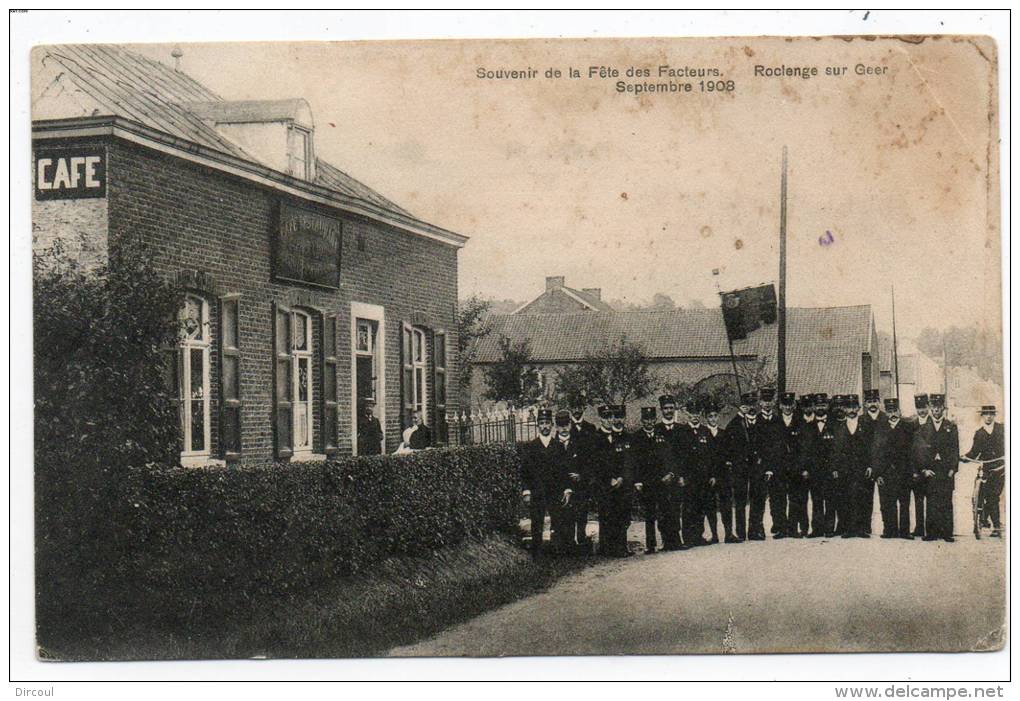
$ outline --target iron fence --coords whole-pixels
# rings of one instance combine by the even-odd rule
[[[451,446],[478,445],[500,443],[512,443],[529,441],[537,436],[537,421],[535,412],[531,409],[466,412],[457,414],[451,413],[446,416],[446,443]]]

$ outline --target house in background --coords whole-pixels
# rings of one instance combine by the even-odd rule
[[[905,339],[898,343],[898,395],[894,380],[895,366],[892,359],[892,349],[885,343],[881,350],[881,391],[883,397],[899,397],[901,411],[906,417],[915,414],[914,396],[918,394],[945,393],[944,373],[940,364],[918,350],[912,341]]]
[[[488,317],[492,332],[479,342],[474,355],[470,407],[485,410],[492,405],[485,400],[485,368],[500,361],[500,337],[530,341],[533,359],[543,378],[546,395],[555,397],[558,370],[581,361],[622,336],[642,347],[660,381],[688,383],[706,391],[716,383],[732,383],[733,372],[725,328],[720,310],[704,309],[686,309],[665,311],[579,312],[560,314],[513,314]],[[787,389],[799,393],[859,393],[879,386],[878,342],[870,306],[788,309],[787,344]],[[734,342],[734,352],[741,371],[751,372],[763,363],[766,373],[776,373],[777,325],[771,323],[752,332],[746,339]],[[656,402],[654,396],[637,399],[628,406],[629,421],[635,422],[640,405]]]
[[[591,311],[602,312],[612,312],[613,308],[602,300],[600,288],[585,288],[581,290],[574,289],[566,286],[564,276],[545,277],[546,285],[545,291],[535,299],[521,306],[511,313],[516,314],[535,314],[583,312]]]
[[[468,238],[424,221],[316,155],[316,142],[329,137],[316,129],[309,105],[304,99],[227,101],[181,71],[117,45],[37,46],[33,51],[33,246],[39,251],[62,241],[70,255],[101,265],[117,245],[143,245],[159,271],[186,291],[180,312],[186,330],[179,342],[176,381],[179,394],[183,463],[192,465],[310,460],[359,451],[357,429],[358,406],[373,400],[386,437],[376,449],[394,450],[413,410],[421,411],[440,437],[447,412],[457,410],[457,392],[447,392],[447,377],[456,377],[458,252]]]

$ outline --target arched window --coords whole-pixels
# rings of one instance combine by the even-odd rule
[[[293,336],[291,345],[292,365],[292,383],[294,415],[293,430],[293,449],[295,453],[312,452],[313,442],[313,383],[312,368],[313,346],[312,319],[310,315],[301,311],[292,311],[291,327]]]
[[[209,306],[207,301],[195,295],[187,294],[179,316],[181,324],[178,363],[180,414],[183,442],[182,457],[209,456],[211,447],[210,430],[210,340]]]

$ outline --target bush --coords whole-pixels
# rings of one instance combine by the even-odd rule
[[[87,520],[107,525],[88,536],[105,557],[103,587],[74,587],[96,581],[95,573],[79,569],[95,559],[59,558],[45,568],[67,586],[54,592],[50,582],[41,582],[58,600],[41,600],[40,627],[45,622],[73,636],[66,626],[78,620],[82,629],[104,629],[134,615],[155,616],[176,627],[197,609],[208,616],[231,610],[255,598],[291,593],[366,570],[389,557],[426,555],[470,539],[516,534],[519,462],[514,447],[495,445],[431,450],[404,456],[363,456],[334,461],[245,468],[139,468],[129,470],[118,492]],[[160,611],[147,610],[158,600]],[[53,632],[40,629],[41,640]]]

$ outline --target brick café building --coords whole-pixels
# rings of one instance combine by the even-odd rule
[[[456,319],[458,252],[468,238],[425,222],[316,156],[312,113],[304,99],[228,102],[176,69],[113,45],[39,46],[33,53],[33,245],[38,251],[60,240],[68,252],[89,264],[101,262],[120,241],[139,236],[161,270],[186,291],[180,314],[186,322],[177,361],[184,464],[251,463],[273,458],[299,461],[357,452],[357,411],[367,397],[375,400],[387,452],[395,449],[412,410],[423,410],[436,435],[442,435],[446,413],[456,411],[456,391],[447,392],[457,364]]]

